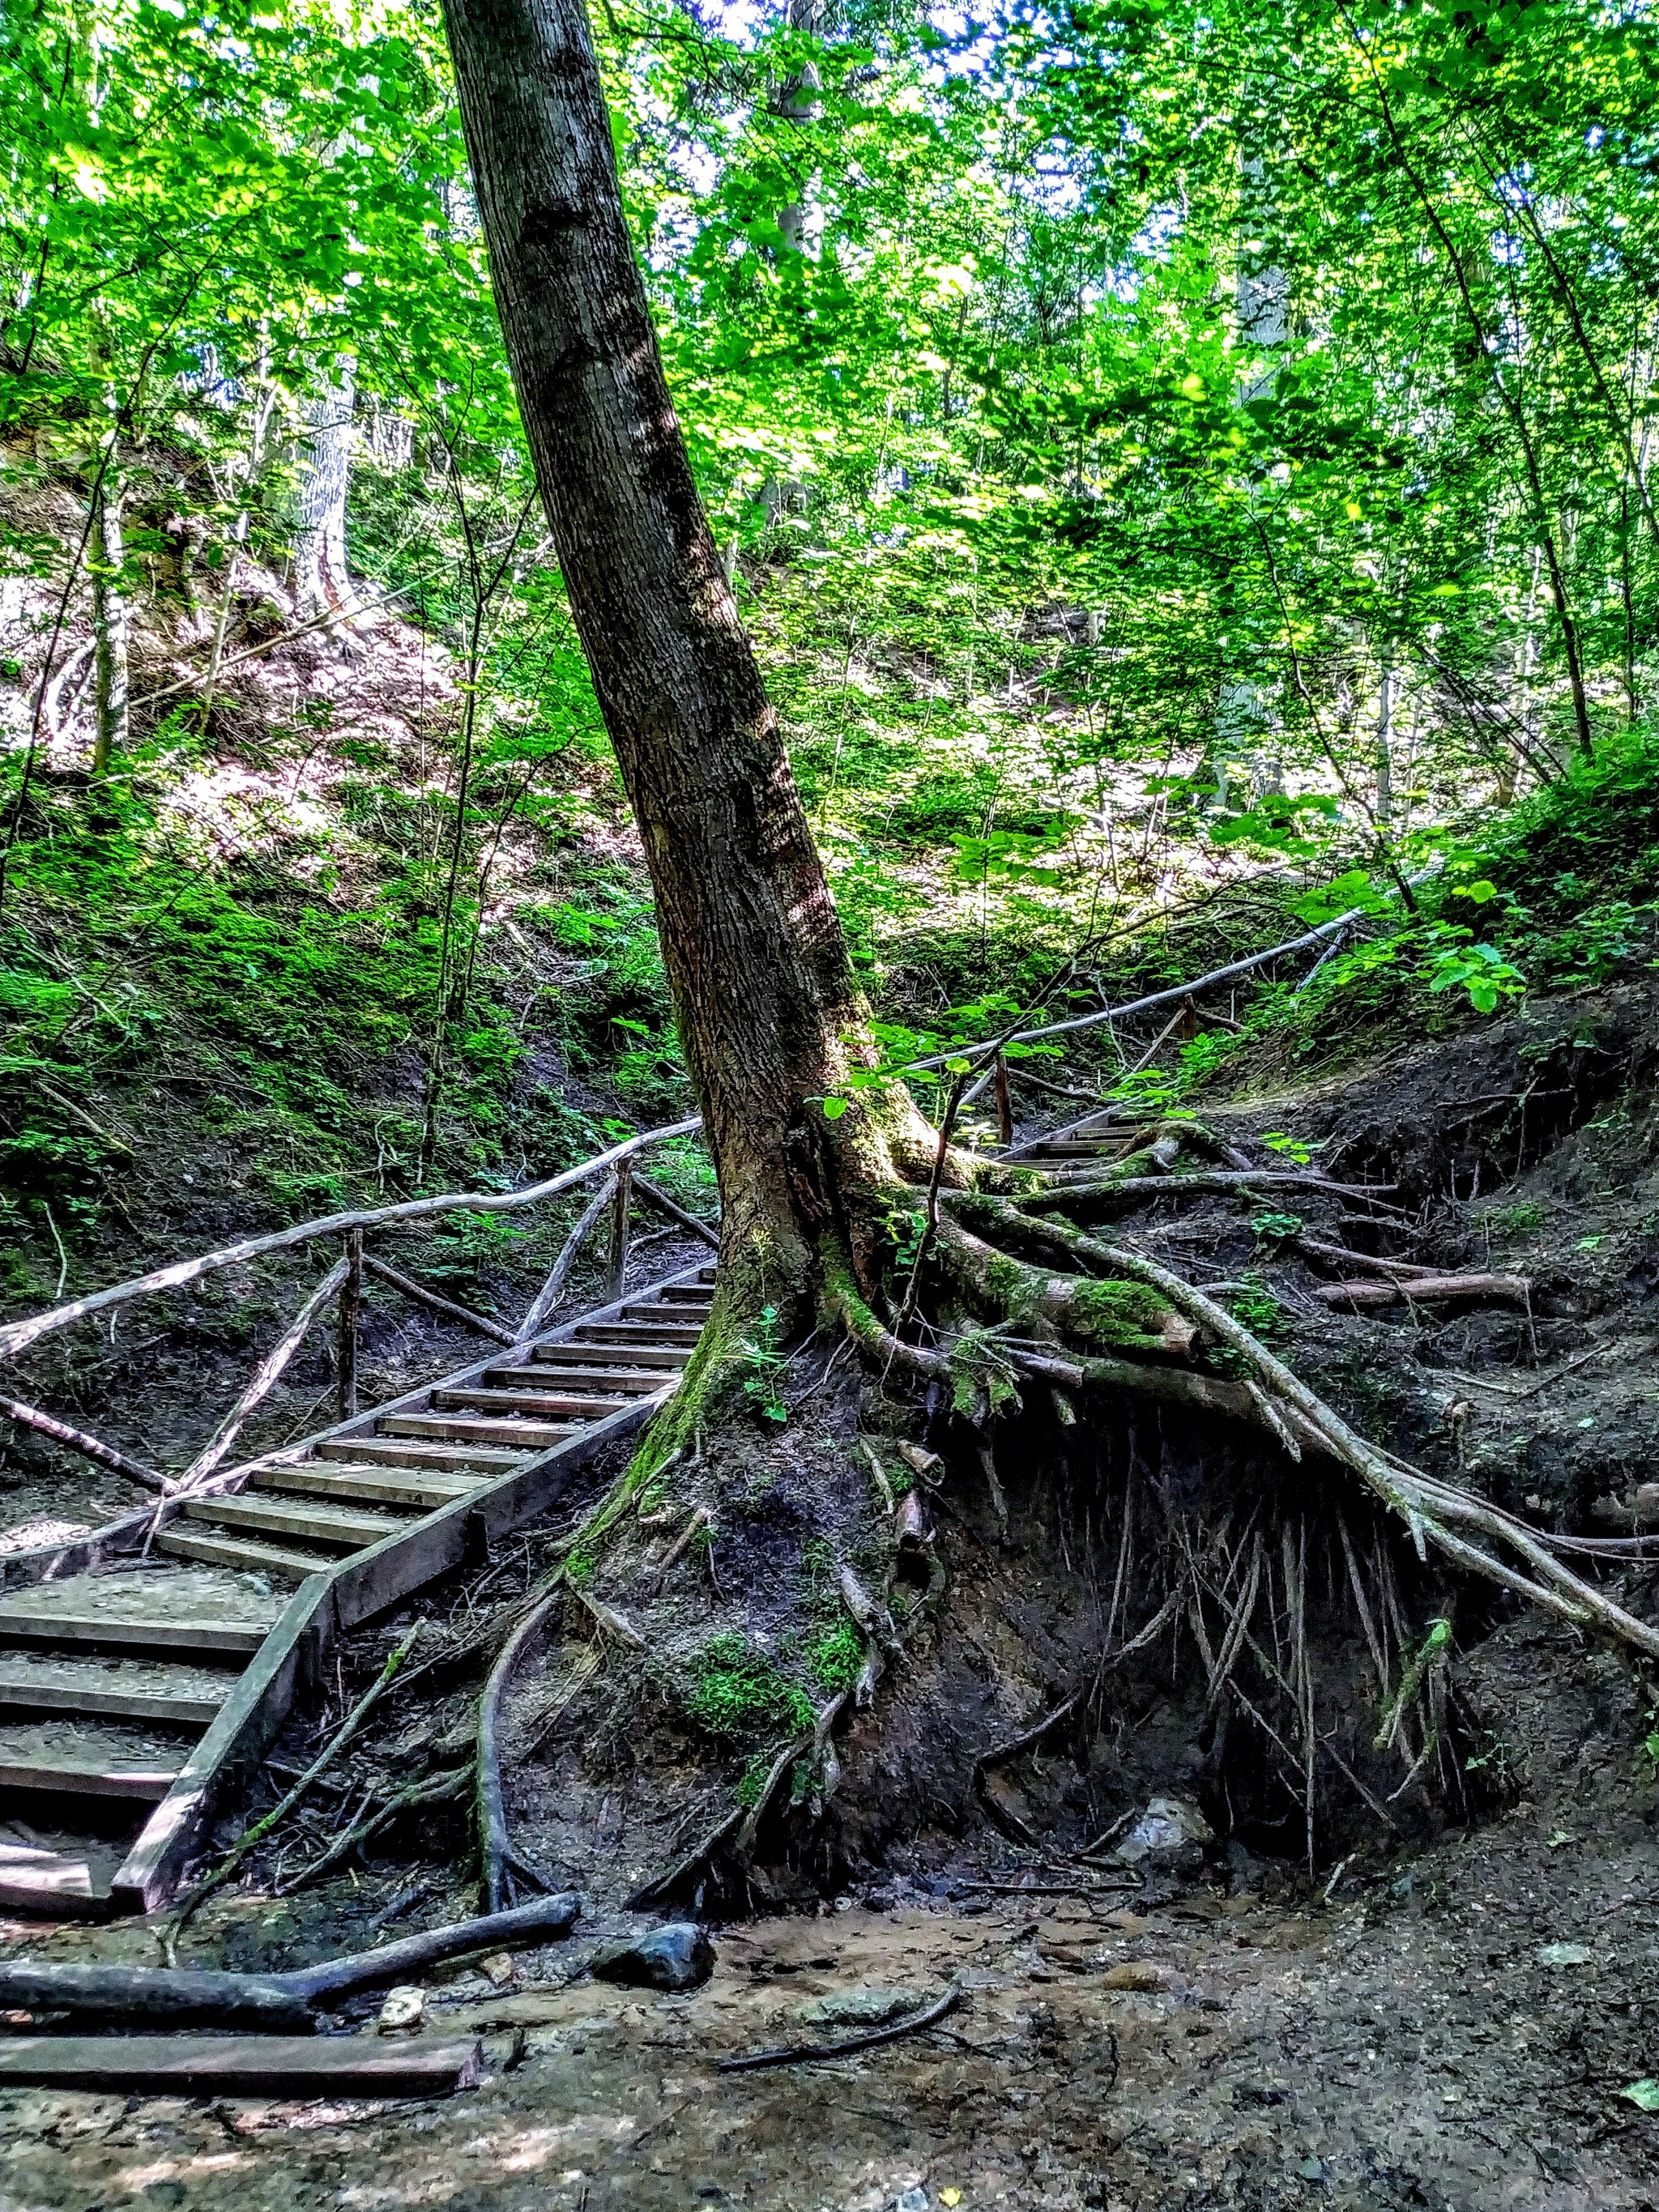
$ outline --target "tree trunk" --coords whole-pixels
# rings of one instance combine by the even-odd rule
[[[762,678],[700,500],[669,394],[640,270],[623,216],[611,130],[582,0],[448,0],[447,28],[500,313],[533,461],[576,626],[646,849],[676,1018],[719,1175],[723,1210],[721,1310],[748,1307],[761,1293],[789,1312],[817,1284],[823,1243],[848,1236],[848,1199],[855,1183],[890,1175],[895,1143],[914,1159],[931,1152],[930,1135],[902,1091],[872,1093],[834,1121],[817,1103],[876,1057],[836,913]]]
[[[816,65],[809,61],[783,87],[779,108],[781,116],[802,130],[820,119],[822,81]],[[787,249],[799,253],[816,242],[811,236],[810,172],[804,178],[799,198],[779,207],[778,226]],[[823,0],[788,0],[787,27],[813,39],[819,35],[823,11]]]
[[[92,772],[96,778],[106,775],[112,757],[129,749],[129,609],[122,582],[124,545],[121,515],[122,491],[112,457],[98,494],[94,530],[93,617],[95,647],[95,720]]]
[[[299,530],[295,545],[295,616],[307,621],[347,605],[351,595],[347,562],[346,512],[354,441],[356,361],[343,356],[337,364],[337,381],[325,381],[307,409],[312,436],[310,454],[302,469],[299,489]]]

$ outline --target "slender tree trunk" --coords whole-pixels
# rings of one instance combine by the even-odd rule
[[[827,1120],[818,1103],[875,1057],[836,910],[757,666],[696,488],[623,210],[611,130],[582,0],[447,0],[447,28],[495,291],[536,471],[572,610],[646,849],[678,1023],[720,1176],[723,1207],[722,1303],[747,1303],[758,1290],[788,1304],[814,1288],[823,1241],[848,1237],[848,1201],[857,1183],[890,1170],[892,1144],[925,1158],[930,1136],[902,1093]]]
[[[780,102],[780,114],[804,131],[820,118],[822,81],[816,65],[809,61],[785,84]],[[804,179],[799,197],[779,207],[778,226],[787,250],[804,252],[812,242],[810,202],[810,175]],[[819,34],[823,12],[823,0],[788,0],[787,27],[815,39]]]
[[[93,536],[93,617],[95,647],[95,720],[92,772],[96,778],[106,775],[112,755],[129,750],[129,610],[122,580],[124,547],[121,513],[123,493],[113,457],[97,496]]]
[[[311,452],[301,471],[299,491],[299,530],[295,545],[295,615],[307,621],[345,605],[351,596],[347,560],[346,511],[355,438],[356,363],[349,356],[340,357],[334,381],[325,380],[310,404]]]

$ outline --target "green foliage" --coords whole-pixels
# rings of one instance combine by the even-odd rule
[[[742,1739],[787,1728],[803,1729],[812,1725],[811,1705],[801,1690],[788,1681],[766,1656],[740,1634],[723,1633],[712,1638],[691,1659],[685,1709],[691,1718],[711,1735]]]
[[[780,1346],[780,1317],[776,1308],[769,1304],[763,1308],[750,1334],[740,1341],[738,1350],[743,1369],[742,1391],[744,1397],[762,1419],[781,1425],[788,1419],[788,1409],[781,1395],[781,1376],[788,1366],[788,1357]]]
[[[863,1643],[854,1624],[844,1618],[815,1631],[805,1640],[804,1653],[813,1676],[824,1690],[833,1695],[852,1688],[864,1665]]]
[[[1519,1201],[1506,1206],[1487,1209],[1479,1217],[1480,1222],[1491,1233],[1500,1236],[1532,1236],[1542,1228],[1547,1218],[1547,1209],[1537,1201]]]

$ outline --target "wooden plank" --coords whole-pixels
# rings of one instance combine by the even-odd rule
[[[601,1343],[562,1343],[554,1348],[534,1347],[534,1359],[562,1368],[592,1365],[609,1368],[629,1365],[641,1370],[682,1369],[689,1360],[690,1348],[605,1341]]]
[[[112,1880],[112,1894],[117,1911],[148,1913],[167,1901],[223,1799],[250,1778],[279,1731],[302,1680],[319,1674],[335,1626],[331,1579],[325,1573],[310,1576],[289,1601],[209,1729],[190,1754],[164,1801],[151,1815]]]
[[[71,1658],[28,1653],[0,1656],[0,1709],[41,1713],[75,1713],[161,1723],[177,1727],[205,1727],[211,1723],[232,1688],[232,1678],[185,1668]]]
[[[60,1918],[82,1919],[107,1915],[110,1901],[106,1894],[100,1897],[95,1890],[91,1867],[86,1860],[39,1847],[0,1843],[0,1910],[49,1914]]]
[[[77,1748],[70,1740],[58,1743],[18,1741],[14,1729],[0,1729],[0,1790],[18,1790],[157,1802],[165,1797],[182,1769],[183,1755],[169,1762],[152,1753],[147,1759],[134,1753],[127,1765],[91,1748]]]
[[[259,1650],[269,1631],[249,1626],[167,1620],[128,1620],[109,1616],[81,1615],[46,1609],[0,1606],[0,1648],[13,1642],[45,1642],[77,1646],[191,1651],[236,1658],[251,1658]]]
[[[275,2099],[430,2097],[474,2086],[483,2074],[483,2046],[474,2039],[203,2035],[89,2037],[39,2036],[10,2038],[0,2042],[0,2086],[83,2090],[93,2094],[258,2096]]]
[[[357,1437],[335,1443],[329,1442],[319,1445],[319,1456],[329,1459],[339,1458],[369,1464],[438,1469],[477,1468],[488,1472],[508,1473],[522,1463],[525,1454],[483,1445],[467,1446],[407,1439]]]
[[[618,1395],[651,1395],[662,1387],[662,1370],[550,1364],[501,1367],[486,1370],[486,1380],[491,1386],[516,1387],[543,1390],[569,1388],[578,1389],[601,1389]]]
[[[497,1407],[511,1412],[570,1416],[578,1423],[619,1410],[627,1399],[578,1394],[553,1395],[547,1392],[520,1391],[481,1388],[456,1390],[438,1390],[433,1395],[440,1408]]]
[[[602,1343],[633,1346],[661,1346],[693,1350],[702,1332],[701,1323],[678,1324],[670,1322],[639,1323],[619,1321],[585,1325],[579,1332],[578,1341],[584,1344]]]
[[[253,1478],[250,1487],[324,1498],[350,1498],[430,1510],[446,1505],[470,1493],[485,1478],[460,1472],[449,1475],[318,1460],[267,1470]]]
[[[155,1539],[155,1549],[172,1556],[191,1559],[241,1570],[275,1573],[303,1579],[327,1567],[329,1561],[315,1553],[260,1541],[253,1538],[222,1535],[198,1529],[194,1524],[173,1523]]]
[[[349,1506],[245,1494],[187,1502],[184,1510],[187,1517],[234,1529],[246,1529],[317,1544],[356,1548],[374,1542],[408,1524],[392,1517]]]
[[[544,1422],[456,1413],[398,1416],[382,1425],[383,1433],[422,1440],[451,1441],[508,1446],[521,1445],[526,1452],[551,1447],[574,1433],[579,1424]]]

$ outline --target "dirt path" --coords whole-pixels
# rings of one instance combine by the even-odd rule
[[[1097,1899],[927,1898],[907,1882],[887,1909],[868,1904],[721,1931],[714,1978],[689,1997],[643,1996],[593,1984],[533,1989],[527,1978],[568,1972],[569,1953],[520,1960],[526,1983],[502,1996],[465,1971],[441,1991],[437,2017],[484,2032],[498,2070],[480,2091],[429,2107],[278,2107],[13,2093],[0,2106],[8,2212],[182,2205],[210,2212],[384,2212],[417,2205],[465,2212],[639,2212],[726,2203],[793,2212],[1079,2208],[1428,2208],[1437,2212],[1639,2212],[1659,2203],[1659,2119],[1619,2099],[1618,2089],[1655,2068],[1659,1861],[1641,1824],[1589,1861],[1533,1807],[1475,1838],[1449,1840],[1401,1874],[1378,1869],[1354,1898],[1297,1908],[1203,1888],[1144,1918]],[[713,2071],[716,2056],[811,2035],[797,2008],[855,1988],[933,1994],[954,1976],[967,1993],[963,2010],[924,2038],[836,2063],[729,2077]],[[1546,1944],[1579,1946],[1578,1964],[1540,1963]]]

